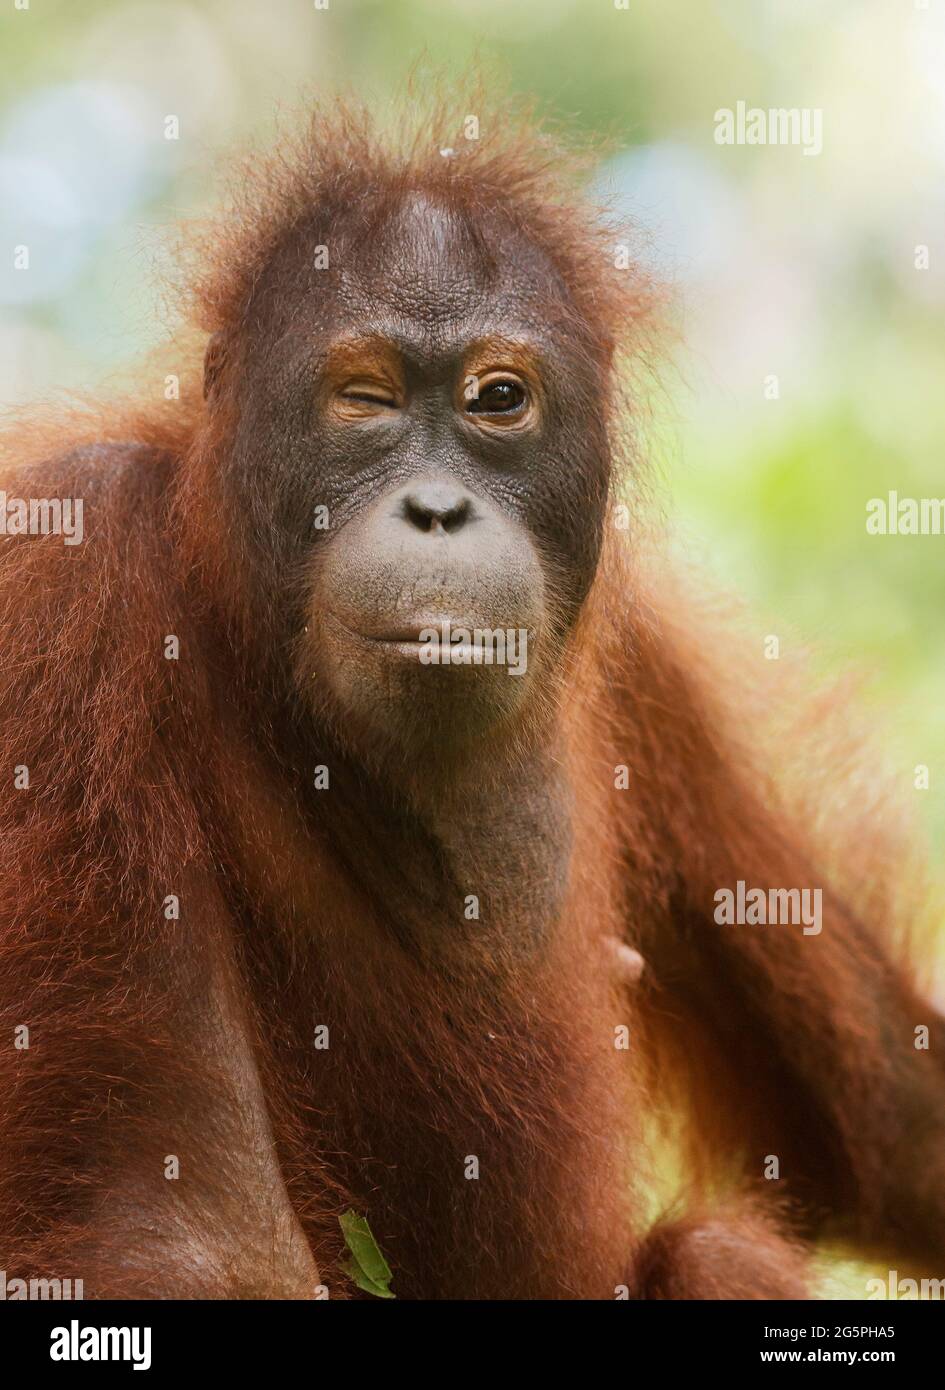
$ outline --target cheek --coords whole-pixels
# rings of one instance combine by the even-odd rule
[[[609,494],[608,471],[606,467],[574,467],[562,462],[557,468],[555,479],[536,489],[530,497],[526,516],[529,529],[535,538],[552,581],[560,618],[566,626],[572,623],[592,584],[600,558]]]
[[[237,502],[245,525],[251,529],[257,542],[276,553],[295,553],[323,537],[320,522],[333,530],[346,508],[357,507],[379,465],[362,434],[326,430],[312,397],[299,386],[295,391],[270,398],[249,393],[242,406],[224,469],[230,494]]]
[[[610,493],[611,455],[601,384],[596,381],[580,382],[577,371],[551,395],[534,454],[523,471],[519,503],[522,520],[532,534],[553,579],[556,596],[560,596],[565,622],[572,622],[593,581],[599,561]]]

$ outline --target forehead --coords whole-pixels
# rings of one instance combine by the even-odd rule
[[[544,250],[496,212],[484,211],[474,215],[429,195],[414,192],[372,210],[339,239],[330,318],[394,336],[420,337],[432,348],[455,339],[480,336],[491,331],[540,331],[544,337],[551,323],[567,312],[569,295],[558,271]]]

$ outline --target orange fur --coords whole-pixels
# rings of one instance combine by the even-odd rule
[[[930,1016],[886,951],[857,865],[830,898],[831,927],[819,940],[713,926],[712,892],[739,877],[772,884],[814,881],[822,862],[744,755],[737,722],[750,703],[744,671],[712,673],[684,595],[658,603],[615,529],[558,684],[503,750],[501,776],[484,767],[480,794],[508,800],[550,729],[573,803],[574,846],[551,941],[527,950],[534,905],[549,889],[522,870],[509,894],[518,841],[494,870],[503,921],[488,935],[457,928],[446,884],[407,804],[376,786],[333,728],[340,768],[330,809],[309,805],[286,753],[242,578],[245,556],[218,483],[218,460],[239,401],[226,385],[273,250],[306,218],[380,188],[392,207],[409,187],[471,213],[500,205],[551,258],[572,291],[571,313],[594,347],[615,452],[614,495],[637,452],[621,431],[613,354],[644,352],[652,293],[642,277],[613,272],[607,233],[571,191],[572,165],[535,127],[499,113],[486,140],[446,160],[426,120],[409,142],[383,143],[360,113],[319,114],[300,148],[252,170],[235,211],[201,244],[195,293],[201,329],[227,341],[211,401],[58,419],[14,426],[6,442],[5,486],[24,495],[85,497],[87,542],[72,552],[51,537],[8,540],[0,553],[0,691],[7,765],[28,764],[31,787],[2,799],[0,950],[0,1256],[8,1272],[85,1274],[88,1294],[297,1294],[311,1275],[292,1245],[266,1259],[268,1186],[238,1119],[257,1083],[266,1102],[251,1111],[265,1148],[267,1125],[290,1208],[333,1295],[348,1291],[337,1217],[349,1204],[368,1213],[402,1294],[431,1297],[611,1297],[625,1283],[635,1296],[797,1296],[804,1290],[796,1248],[776,1233],[780,1210],[759,1218],[762,1156],[782,1153],[798,1226],[922,1248],[940,1166],[938,1060],[910,1052],[911,1025]],[[643,1113],[668,1108],[667,1065],[694,1078],[694,1181],[703,1202],[720,1167],[755,1197],[695,1231],[691,1220],[645,1239]],[[621,934],[644,954],[650,987],[635,999],[616,988],[605,944]],[[181,1186],[166,1184],[160,1166],[168,1152],[182,1157]],[[678,1055],[688,1035],[713,1059],[708,1067]],[[479,1156],[485,1180],[462,1181],[464,1156]],[[161,906],[169,893],[181,896],[181,921],[166,921]],[[312,1053],[312,1029],[329,1025],[331,1050]],[[164,634],[181,638],[181,661],[163,660]],[[17,1023],[31,1027],[29,1051],[9,1047]],[[614,789],[615,764],[631,767],[631,790]],[[614,1027],[630,1026],[632,1049],[614,1049]],[[732,1085],[726,1108],[713,1098],[720,1077]],[[276,306],[291,332],[291,304]]]

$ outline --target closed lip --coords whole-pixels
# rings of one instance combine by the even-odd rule
[[[475,625],[464,620],[445,617],[426,617],[405,621],[399,621],[379,627],[375,630],[363,630],[358,634],[367,640],[378,643],[393,645],[426,645],[420,638],[420,633],[433,631],[439,636],[445,629],[447,633],[454,630],[462,629],[471,630]]]
[[[445,628],[448,632],[461,629],[471,631],[478,625],[469,620],[441,615],[419,617],[414,619],[392,621],[388,624],[378,625],[375,629],[354,628],[332,614],[332,620],[352,637],[373,644],[401,648],[418,649],[427,645],[428,641],[420,641],[420,633],[432,630],[440,635]]]

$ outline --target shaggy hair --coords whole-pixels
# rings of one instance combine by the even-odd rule
[[[228,210],[193,242],[187,303],[208,356],[209,397],[175,358],[182,400],[143,409],[140,402],[15,420],[4,438],[4,486],[22,495],[84,497],[87,541],[71,550],[52,537],[9,538],[0,551],[0,697],[8,768],[28,766],[29,788],[6,793],[0,813],[0,1264],[13,1273],[84,1274],[87,1294],[167,1292],[147,1263],[148,1237],[164,1242],[177,1287],[255,1292],[254,1282],[192,1234],[197,1210],[211,1232],[241,1225],[243,1166],[218,1162],[240,1102],[215,1041],[237,1022],[259,1071],[280,1170],[325,1282],[345,1288],[339,1212],[366,1209],[403,1293],[421,1296],[604,1296],[763,1296],[804,1292],[801,1256],[776,1225],[923,1252],[938,1241],[928,1218],[942,1185],[939,1060],[912,1048],[913,1024],[933,1021],[887,945],[910,910],[898,905],[899,843],[856,816],[841,743],[832,735],[808,755],[796,719],[796,682],[720,631],[718,612],[692,584],[670,579],[644,528],[609,528],[598,576],[568,650],[565,685],[555,698],[574,806],[575,839],[565,899],[549,949],[534,959],[513,946],[528,915],[453,971],[421,947],[450,928],[458,885],[442,882],[437,855],[394,792],[371,782],[322,811],[307,804],[283,742],[296,712],[279,710],[267,671],[254,665],[243,551],[217,477],[237,402],[232,382],[275,256],[315,233],[363,242],[411,192],[423,194],[483,230],[501,220],[543,251],[568,289],[571,328],[597,367],[613,454],[614,507],[639,460],[634,363],[649,361],[658,296],[644,274],[615,267],[613,225],[586,205],[578,188],[589,152],[570,153],[525,114],[472,99],[482,136],[466,142],[455,111],[427,112],[384,134],[356,107],[316,109],[303,139],[242,163]],[[711,920],[714,891],[741,878],[753,886],[824,885],[826,926],[818,939],[788,929],[720,928]],[[647,1234],[647,1123],[675,1121],[688,1114],[687,1217]],[[631,996],[610,977],[606,941],[618,935],[646,959],[648,983]],[[836,773],[837,835],[798,807],[797,784],[821,794]],[[761,1175],[765,1155],[779,1154],[791,1208],[777,1212]],[[153,1205],[124,1190],[122,1174],[139,1169],[153,1178]],[[485,1181],[455,1181],[465,1155],[479,1156]],[[181,1197],[160,1167],[169,1153],[182,1158]],[[311,1028],[331,1021],[331,1050],[313,1054]],[[188,1203],[186,1241],[174,1243],[176,1201]],[[163,659],[165,634],[180,638],[181,660]],[[628,1024],[632,1048],[614,1048],[614,1027]],[[26,1023],[29,1050],[11,1048],[14,1027]],[[164,915],[168,895],[180,897],[180,920]],[[522,880],[523,905],[546,886]],[[629,768],[629,790],[615,786],[616,767]],[[496,878],[516,873],[514,846]],[[816,730],[827,707],[807,704]]]

